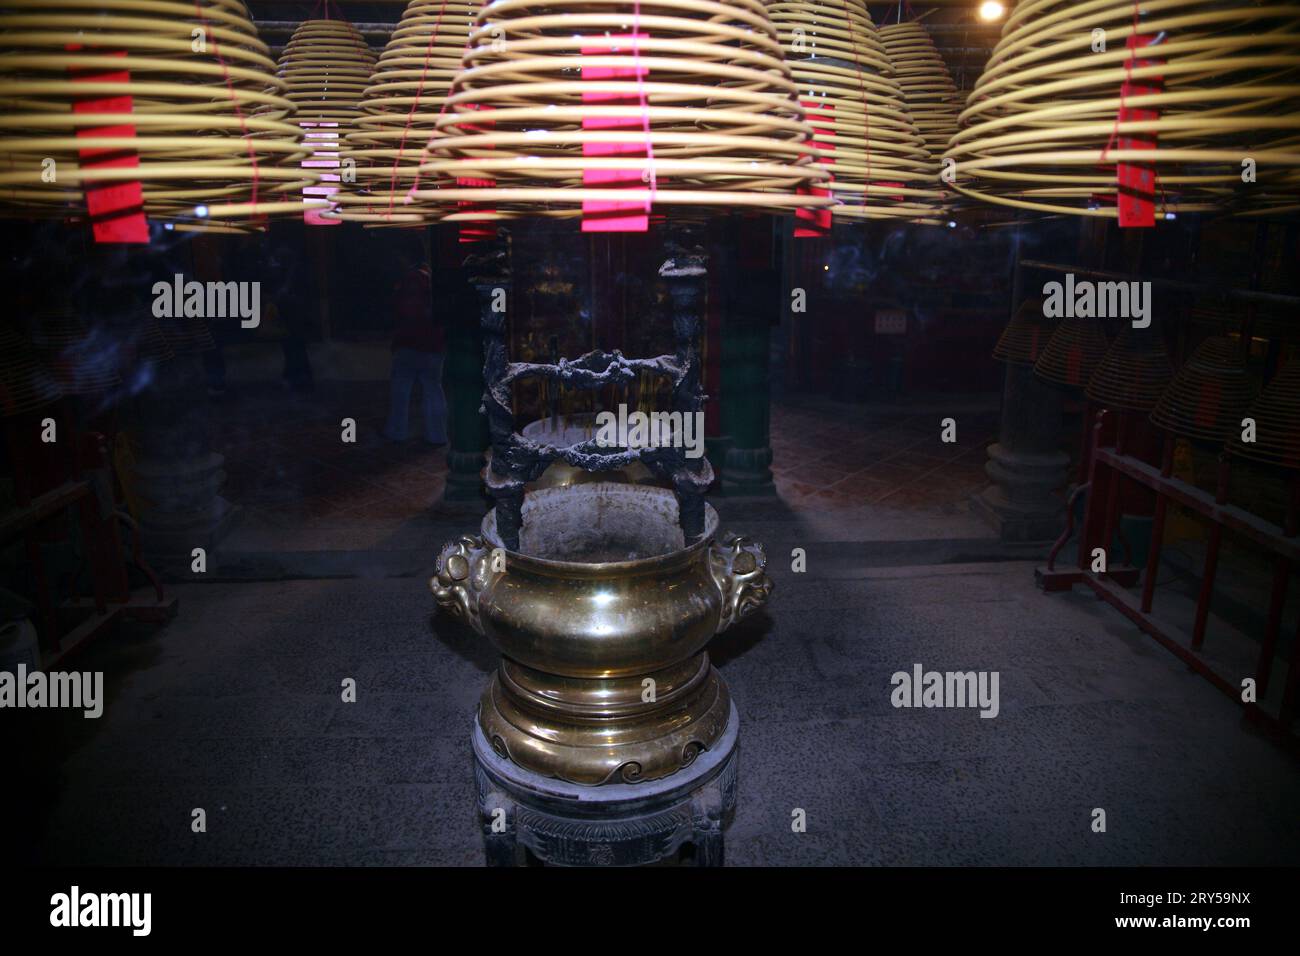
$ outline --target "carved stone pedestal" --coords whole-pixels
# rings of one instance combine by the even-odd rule
[[[474,721],[473,744],[480,816],[488,866],[525,866],[530,858],[552,865],[625,866],[647,864],[676,857],[689,843],[693,848],[692,860],[695,866],[722,866],[724,858],[724,826],[736,803],[738,716],[733,703],[727,728],[711,749],[700,754],[690,765],[667,777],[635,784],[577,785],[529,772],[497,754],[486,740],[478,721]]]

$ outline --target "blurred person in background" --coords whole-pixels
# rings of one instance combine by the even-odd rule
[[[308,354],[307,344],[312,324],[312,300],[305,294],[302,273],[294,245],[285,239],[273,245],[265,266],[266,270],[263,292],[268,321],[261,324],[268,330],[263,335],[278,339],[283,352],[284,364],[282,376],[284,386],[296,393],[308,393],[314,390],[314,377]]]
[[[391,441],[400,442],[409,438],[409,413],[413,388],[419,382],[421,395],[423,437],[430,445],[439,446],[446,444],[446,402],[441,381],[445,344],[444,328],[440,316],[435,316],[432,297],[431,272],[423,246],[417,239],[401,245],[398,253],[399,273],[394,286],[393,307],[396,322],[392,345],[392,361],[390,379],[390,411],[383,435]]]

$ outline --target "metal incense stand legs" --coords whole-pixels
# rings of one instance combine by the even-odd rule
[[[725,683],[705,649],[710,639],[765,603],[772,588],[762,547],[745,538],[721,533],[718,514],[703,498],[714,474],[706,458],[688,458],[679,440],[614,449],[593,438],[559,448],[515,433],[511,383],[539,377],[571,387],[592,389],[629,384],[647,374],[670,381],[673,416],[698,415],[703,404],[697,342],[705,287],[704,256],[686,227],[670,237],[670,257],[660,269],[671,302],[675,352],[641,360],[602,350],[552,364],[509,363],[502,305],[509,280],[505,250],[491,249],[467,262],[481,297],[485,341],[484,402],[493,450],[485,485],[496,501],[477,535],[464,535],[442,548],[431,587],[440,608],[470,625],[503,655],[482,696],[472,735],[480,809],[489,865],[515,865],[533,859],[561,865],[631,865],[664,860],[691,844],[696,865],[722,865],[723,826],[736,798],[738,717]],[[544,488],[532,486],[552,461],[594,472],[612,472],[639,463],[670,487],[599,481]]]

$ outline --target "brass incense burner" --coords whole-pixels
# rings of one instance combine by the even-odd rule
[[[682,422],[703,420],[698,338],[705,293],[705,258],[690,224],[677,226],[668,244],[671,255],[658,270],[672,318],[674,352],[643,360],[601,350],[553,363],[509,362],[504,311],[510,280],[507,249],[489,245],[466,261],[480,296],[485,361],[483,406],[492,446],[484,484],[495,501],[477,536],[463,536],[442,549],[431,586],[438,603],[492,641],[503,657],[479,704],[478,721],[484,739],[501,758],[537,775],[589,786],[659,780],[685,767],[724,736],[733,710],[727,690],[704,650],[711,637],[764,603],[771,589],[761,547],[737,536],[720,537],[717,513],[703,500],[714,474],[705,456],[688,454],[678,432],[655,445],[619,448],[585,432],[566,436],[556,420],[530,434],[515,431],[513,384],[539,378],[560,389],[619,389],[644,377],[669,383],[672,413]],[[578,471],[604,480],[579,481]],[[553,476],[558,465],[573,471]]]
[[[504,658],[479,702],[478,721],[496,753],[533,772],[585,785],[658,779],[685,767],[724,733],[731,707],[727,689],[704,649],[711,638],[765,602],[771,589],[762,547],[736,535],[718,536],[718,514],[706,504],[704,534],[688,545],[684,539],[672,491],[646,485],[585,483],[530,492],[525,499],[519,550],[507,549],[497,531],[495,509],[484,518],[480,536],[464,536],[443,548],[431,586],[438,603],[492,641]]]

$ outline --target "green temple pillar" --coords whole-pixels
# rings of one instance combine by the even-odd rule
[[[483,358],[478,299],[461,266],[447,264],[449,255],[440,256],[440,267],[435,285],[435,307],[444,315],[445,349],[443,384],[447,402],[448,432],[447,460],[448,472],[442,501],[448,503],[488,505],[481,476],[488,442],[487,420],[481,411],[483,392]]]
[[[780,313],[780,274],[771,262],[771,221],[733,217],[731,225],[733,241],[727,244],[730,253],[726,267],[730,280],[723,302],[721,357],[721,430],[726,439],[721,465],[721,494],[731,496],[767,496],[776,494],[771,467],[773,455],[770,445],[770,332]]]

